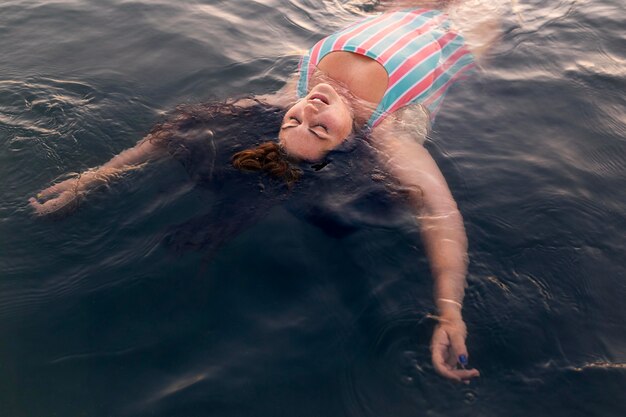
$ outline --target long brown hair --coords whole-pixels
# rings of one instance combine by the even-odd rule
[[[278,143],[271,141],[263,143],[256,147],[238,152],[232,156],[232,163],[235,168],[244,171],[259,171],[267,174],[274,178],[284,180],[289,187],[301,177],[301,171],[293,166],[289,159]]]
[[[283,181],[290,187],[301,177],[302,172],[295,166],[295,162],[283,151],[276,141],[268,140],[277,138],[284,110],[254,99],[239,101],[215,102],[179,106],[172,115],[152,129],[147,137],[151,141],[167,148],[170,153],[184,164],[193,159],[193,155],[185,155],[191,152],[189,146],[181,146],[189,136],[202,136],[213,135],[212,139],[235,149],[249,147],[235,152],[230,159],[232,166],[241,171],[253,171],[266,174],[272,178]],[[247,101],[244,106],[237,103]],[[250,106],[250,100],[255,102]]]

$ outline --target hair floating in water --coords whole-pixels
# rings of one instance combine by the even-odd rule
[[[276,142],[269,141],[261,144],[255,148],[248,149],[235,153],[232,158],[232,163],[234,167],[243,171],[259,171],[264,172],[274,178],[284,180],[289,187],[294,184],[301,176],[301,171],[292,166],[283,150]]]

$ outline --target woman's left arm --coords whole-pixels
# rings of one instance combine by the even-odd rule
[[[464,366],[467,362],[468,353],[465,345],[466,329],[462,316],[462,304],[466,282],[467,262],[467,239],[461,214],[445,180],[437,165],[427,150],[404,129],[394,129],[392,122],[383,124],[372,133],[372,142],[388,171],[399,181],[411,190],[411,194],[420,223],[421,234],[427,254],[434,279],[434,296],[439,315],[439,322],[434,331],[431,344],[433,365],[438,373],[445,377],[461,382],[466,382],[480,374],[476,369],[458,369],[458,365]]]

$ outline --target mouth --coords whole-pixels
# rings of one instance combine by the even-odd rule
[[[315,93],[308,98],[308,101],[313,102],[319,102],[328,105],[329,103],[328,97],[323,94],[319,93]]]

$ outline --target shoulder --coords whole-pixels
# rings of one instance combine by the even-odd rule
[[[420,144],[424,143],[426,137],[430,131],[431,125],[429,112],[422,104],[416,103],[404,107],[387,116],[377,125],[372,130],[370,135],[373,141],[389,140],[391,138],[407,138]]]

